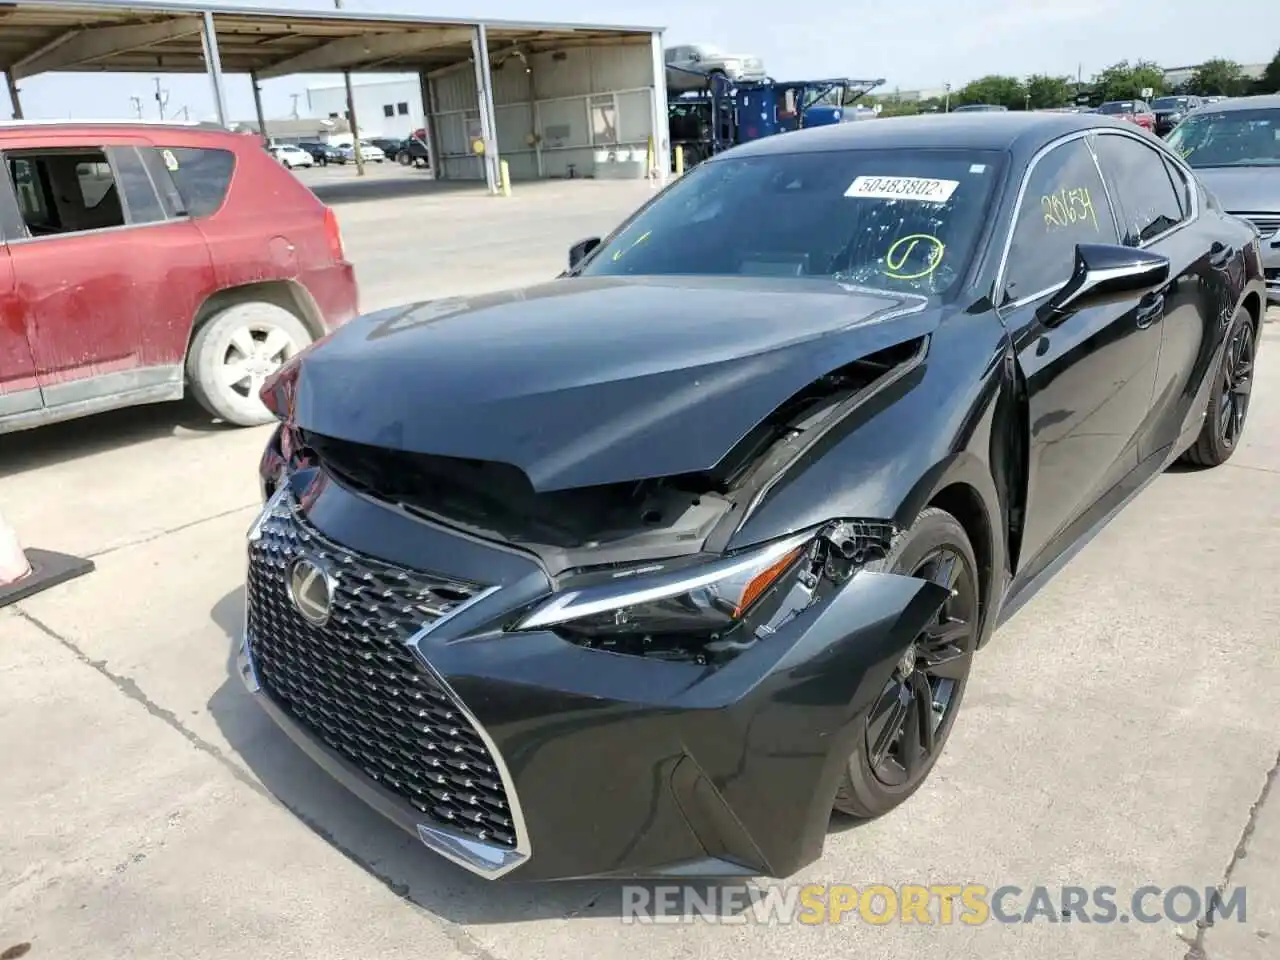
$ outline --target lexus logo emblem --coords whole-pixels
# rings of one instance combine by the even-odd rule
[[[321,626],[329,619],[332,603],[332,592],[329,578],[322,569],[309,559],[300,558],[292,566],[289,573],[288,590],[291,599],[298,612],[311,624]]]

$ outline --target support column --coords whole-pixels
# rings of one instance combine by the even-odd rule
[[[15,121],[24,119],[18,86],[10,71],[5,73],[8,92],[12,107],[12,117]]]
[[[654,172],[657,183],[664,184],[669,180],[671,164],[671,153],[669,131],[668,97],[666,81],[666,67],[661,33],[655,32],[651,36],[653,81],[652,94],[652,132],[656,170]]]
[[[347,108],[347,119],[352,137],[353,158],[355,162],[358,176],[365,176],[364,158],[361,148],[359,132],[354,101],[354,97],[350,71],[343,70]],[[343,0],[334,0],[334,8],[340,10],[344,8]]]
[[[217,41],[215,25],[212,13],[206,10],[203,14],[202,39],[203,52],[213,91],[215,108],[219,124],[225,127],[228,125],[228,120],[223,73]]]
[[[257,121],[259,128],[259,133],[265,138],[269,137],[261,97],[261,87],[256,72],[251,71],[250,76]]]
[[[427,71],[419,71],[420,96],[423,112],[423,126],[428,154],[428,160],[433,179],[444,179],[442,170],[439,165],[439,151],[435,118],[436,114],[432,96],[430,78]]]
[[[483,165],[489,194],[496,196],[500,193],[499,174],[499,160],[496,136],[496,125],[492,89],[492,77],[487,42],[487,30],[483,24],[479,24],[473,30],[472,43],[479,111],[484,144]]]
[[[354,101],[354,95],[350,71],[346,70],[344,75],[347,109],[347,119],[352,137],[353,156],[356,166],[358,176],[365,176],[365,166],[363,154],[361,149],[359,129]]]

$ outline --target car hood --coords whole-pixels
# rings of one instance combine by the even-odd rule
[[[829,281],[740,278],[568,278],[521,290],[428,302],[379,312],[350,322],[301,356],[287,378],[289,399],[271,401],[301,428],[325,436],[402,451],[511,464],[521,469],[538,492],[621,482],[710,470],[756,425],[812,381],[863,356],[929,333],[939,318],[922,297],[883,293]]]
[[[1230,212],[1267,213],[1280,211],[1280,166],[1264,167],[1211,167],[1195,168],[1195,173],[1200,180],[1220,201],[1224,209]]]

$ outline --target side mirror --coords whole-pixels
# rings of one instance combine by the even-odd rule
[[[592,237],[578,242],[571,246],[569,252],[569,269],[573,270],[592,252],[602,243],[601,238],[597,237]]]
[[[1065,285],[1039,309],[1039,319],[1048,327],[1057,326],[1078,310],[1140,296],[1166,284],[1170,274],[1170,261],[1166,257],[1128,246],[1109,244],[1078,244],[1075,253],[1075,266],[1071,277]]]

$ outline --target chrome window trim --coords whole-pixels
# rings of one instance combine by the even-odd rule
[[[1030,179],[1041,160],[1055,149],[1082,138],[1092,157],[1104,189],[1117,237],[1121,236],[1119,220],[1109,184],[1093,146],[1092,138],[1098,135],[1126,137],[1172,160],[1176,169],[1187,179],[1193,209],[1186,218],[1170,230],[1139,244],[1137,249],[1142,249],[1197,221],[1201,212],[1199,192],[1196,181],[1187,164],[1171,151],[1151,143],[1144,137],[1125,130],[1102,127],[1093,127],[1064,135],[1039,148],[1029,161],[1023,173],[1012,212],[1007,225],[1002,252],[991,291],[991,300],[998,312],[1017,308],[1040,299],[1060,289],[1067,281],[1062,282],[1007,303],[1001,301],[1014,234]]]

